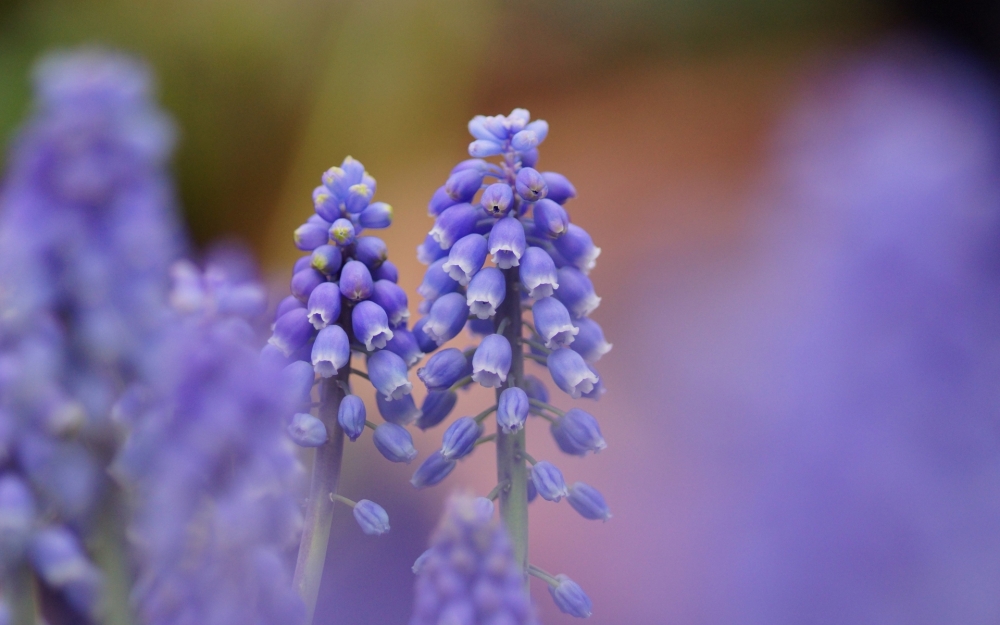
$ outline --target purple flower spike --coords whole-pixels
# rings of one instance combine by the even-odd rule
[[[351,441],[356,441],[360,436],[364,430],[366,418],[366,409],[363,400],[359,397],[355,395],[347,395],[342,400],[338,412],[338,422],[339,424]]]
[[[512,387],[504,390],[500,395],[496,414],[497,424],[503,432],[514,432],[521,429],[524,425],[529,411],[529,398],[523,389]]]
[[[317,447],[324,444],[328,439],[328,434],[325,425],[316,417],[310,414],[302,413],[298,413],[293,416],[291,421],[287,427],[287,433],[294,443],[302,447]]]
[[[509,341],[502,335],[494,334],[484,338],[473,356],[473,380],[488,388],[498,388],[506,381],[512,358],[512,351]]]
[[[564,574],[556,575],[557,586],[549,586],[549,592],[557,606],[563,613],[579,618],[589,618],[592,614],[592,602],[579,585]]]
[[[517,173],[516,180],[516,191],[520,197],[529,202],[536,202],[546,196],[548,190],[545,180],[540,173],[530,167],[524,167]]]
[[[458,419],[447,428],[443,436],[441,454],[446,460],[457,460],[466,456],[472,452],[478,439],[483,431],[483,426],[470,417],[466,416]]]
[[[349,299],[356,301],[367,299],[372,296],[373,286],[373,281],[368,267],[362,262],[355,260],[350,260],[342,267],[339,285],[342,294]]]
[[[382,350],[374,353],[368,357],[368,374],[374,387],[388,400],[397,400],[410,393],[413,385],[407,380],[407,366],[401,357],[394,353],[386,350]]]
[[[391,401],[385,399],[383,396],[376,394],[376,401],[379,412],[385,421],[404,426],[414,422],[420,417],[421,412],[416,406],[411,394]]]
[[[319,330],[338,320],[341,313],[341,294],[338,283],[326,282],[317,286],[310,295],[307,307],[309,320],[315,329]]]
[[[387,422],[380,425],[374,431],[373,440],[377,449],[384,457],[392,462],[409,464],[417,455],[417,450],[413,447],[412,437],[406,429],[399,425]]]
[[[492,267],[486,267],[479,271],[472,279],[467,288],[466,298],[471,314],[475,315],[480,319],[488,319],[494,316],[496,311],[505,298],[506,286],[504,275],[499,269]]]
[[[435,485],[441,482],[450,474],[457,464],[456,461],[445,459],[440,451],[436,451],[426,458],[424,462],[419,466],[410,481],[415,488],[423,488]]]
[[[547,347],[552,348],[569,346],[574,343],[575,337],[580,330],[571,323],[569,312],[559,300],[552,297],[545,297],[535,301],[532,307],[532,311],[535,327]]]
[[[582,456],[589,452],[598,452],[608,447],[600,431],[598,422],[591,414],[579,409],[573,408],[553,423],[550,428],[552,435],[560,449],[567,454]]]
[[[448,208],[440,214],[430,232],[431,236],[443,250],[448,250],[459,239],[473,232],[479,217],[486,215],[480,208],[467,203],[463,203]]]
[[[280,350],[286,357],[302,347],[310,340],[314,331],[305,308],[297,308],[288,312],[276,321],[272,335],[268,342]]]
[[[602,329],[598,323],[588,318],[583,318],[572,322],[579,330],[571,348],[578,353],[589,363],[597,362],[600,358],[612,349],[612,345],[605,340]]]
[[[601,250],[595,246],[589,234],[582,228],[573,224],[569,224],[566,233],[553,242],[556,251],[570,264],[586,274],[595,267],[597,258],[600,254]]]
[[[500,217],[506,215],[513,202],[513,192],[510,186],[506,183],[494,183],[485,189],[481,198],[480,204],[486,212],[495,217]]]
[[[548,189],[547,198],[561,205],[565,204],[568,200],[576,197],[577,193],[575,188],[569,180],[561,174],[554,172],[542,172],[542,176],[545,180]]]
[[[317,374],[324,378],[328,378],[337,375],[338,371],[350,363],[350,350],[349,339],[345,331],[338,325],[330,325],[319,331],[313,344],[311,355],[311,361]]]
[[[494,262],[501,269],[507,269],[518,266],[525,253],[526,241],[523,224],[513,217],[507,217],[496,221],[489,235],[488,248]]]
[[[449,197],[458,202],[469,202],[479,190],[483,181],[483,171],[476,169],[466,169],[452,174],[444,186],[445,190]]]
[[[361,499],[355,505],[353,511],[353,515],[364,533],[368,535],[381,535],[386,533],[390,530],[388,514],[381,506],[369,500]]]
[[[463,286],[468,285],[473,276],[483,267],[487,254],[487,244],[484,238],[478,234],[470,234],[457,241],[450,249],[449,256],[442,265],[442,269],[454,280]]]
[[[417,370],[417,375],[429,390],[445,390],[463,378],[472,374],[472,368],[463,352],[456,348],[448,348],[433,355],[424,366]]]
[[[559,286],[556,267],[551,257],[542,248],[534,247],[528,247],[523,258],[520,271],[520,279],[523,286],[528,292],[528,296],[535,299],[551,296]]]
[[[554,465],[546,461],[540,461],[531,467],[531,478],[539,495],[548,501],[557,502],[569,494],[562,472]]]
[[[443,421],[450,413],[457,402],[457,394],[453,391],[444,390],[442,391],[430,391],[425,398],[421,406],[421,414],[416,423],[418,428],[425,430],[435,426]]]
[[[569,225],[569,218],[565,209],[553,200],[547,198],[539,201],[534,205],[533,215],[535,230],[540,236],[555,239],[566,233]]]
[[[389,321],[385,311],[373,301],[367,300],[357,303],[352,312],[352,325],[355,337],[364,344],[368,351],[384,348],[387,342],[393,337],[393,333],[389,326]]]
[[[599,377],[586,363],[580,355],[568,348],[561,348],[552,352],[547,359],[547,364],[552,378],[558,387],[573,398],[577,399],[584,395],[592,392],[598,385]]]
[[[602,494],[594,488],[582,482],[576,482],[569,490],[569,494],[567,500],[574,509],[582,516],[586,519],[608,521],[612,516]]]
[[[464,326],[469,314],[469,307],[464,296],[459,293],[449,293],[436,300],[431,308],[427,321],[423,327],[424,331],[438,346],[457,336]]]

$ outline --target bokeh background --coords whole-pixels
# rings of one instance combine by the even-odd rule
[[[310,194],[322,171],[351,153],[378,179],[378,198],[395,206],[395,224],[384,234],[415,313],[421,270],[413,251],[431,225],[425,203],[465,152],[467,119],[523,106],[552,125],[540,164],[569,176],[580,192],[569,211],[604,250],[592,278],[604,301],[595,316],[616,348],[600,363],[609,391],[595,407],[610,449],[586,460],[560,457],[541,424],[530,425],[532,454],[558,460],[568,478],[594,484],[606,494],[615,517],[606,525],[584,521],[566,505],[532,504],[531,558],[543,568],[572,575],[595,600],[594,624],[996,623],[1000,621],[1000,173],[996,86],[1000,67],[1000,4],[983,0],[873,2],[858,0],[515,0],[483,2],[452,0],[3,0],[0,4],[0,134],[5,142],[28,111],[29,65],[45,50],[93,43],[122,48],[146,57],[159,75],[161,97],[182,131],[175,169],[189,231],[200,246],[235,237],[253,248],[279,293],[296,256],[290,233],[310,212]],[[412,592],[410,565],[423,548],[448,490],[467,486],[483,494],[494,484],[489,454],[476,454],[434,491],[414,492],[407,482],[413,467],[387,465],[365,440],[349,446],[344,493],[383,502],[392,517],[393,532],[378,539],[362,536],[341,508],[316,623],[406,623]],[[534,583],[544,623],[570,623]],[[416,436],[421,458],[439,445],[440,429]],[[457,409],[472,414],[487,399],[474,391]]]

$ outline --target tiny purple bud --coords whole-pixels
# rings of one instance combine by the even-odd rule
[[[417,363],[424,354],[421,350],[414,334],[403,326],[393,329],[393,336],[386,344],[385,349],[397,354],[401,357],[408,367],[411,367]]]
[[[484,338],[473,356],[473,380],[488,388],[498,388],[506,381],[512,358],[512,351],[509,341],[502,335],[494,334]]]
[[[381,238],[372,236],[363,236],[356,239],[355,259],[362,262],[371,270],[378,268],[388,257],[388,252],[386,244]]]
[[[380,266],[371,272],[373,280],[386,280],[393,283],[398,283],[398,278],[399,276],[397,267],[390,260],[385,260]]]
[[[563,574],[556,575],[557,586],[549,586],[549,592],[557,606],[563,613],[579,618],[589,618],[592,614],[592,602],[579,585]]]
[[[443,390],[445,391],[430,391],[425,398],[421,406],[421,415],[415,424],[421,429],[425,430],[435,426],[445,419],[450,413],[457,402],[457,394],[453,391]]]
[[[529,409],[529,398],[523,389],[512,387],[504,390],[500,395],[496,415],[497,423],[501,430],[506,433],[515,432],[521,429],[525,424]]]
[[[379,412],[385,421],[403,426],[407,425],[417,420],[420,415],[420,411],[416,406],[411,394],[397,399],[390,401],[376,393],[376,401]]]
[[[491,215],[498,217],[506,214],[513,202],[513,192],[510,186],[506,183],[499,182],[490,185],[483,192],[480,202],[484,210]]]
[[[527,124],[524,129],[535,133],[539,144],[543,142],[547,137],[549,130],[549,124],[544,120],[537,120]]]
[[[291,310],[297,308],[303,308],[306,306],[297,298],[291,295],[282,299],[276,307],[274,318],[276,320]]]
[[[472,366],[462,351],[456,348],[449,348],[440,351],[429,358],[426,364],[417,371],[417,375],[429,390],[445,390],[463,378],[472,374]]]
[[[275,323],[273,334],[267,342],[277,348],[287,357],[305,345],[312,336],[314,329],[309,321],[307,312],[305,308],[296,308],[282,315]]]
[[[309,296],[314,288],[327,280],[324,275],[310,267],[297,272],[293,277],[290,284],[290,288],[292,295],[304,302],[308,301]]]
[[[458,203],[449,196],[446,191],[444,184],[434,192],[428,204],[428,213],[432,218],[437,216],[446,209]]]
[[[612,349],[612,345],[606,341],[601,328],[598,323],[588,318],[582,318],[573,322],[579,332],[570,348],[578,353],[589,363],[597,362],[601,357]]]
[[[520,160],[523,167],[534,167],[539,159],[539,152],[537,148],[519,153]]]
[[[388,340],[393,337],[393,333],[389,326],[389,321],[385,310],[372,300],[366,300],[358,303],[352,311],[352,326],[356,339],[363,343],[368,351],[384,348]]]
[[[542,172],[542,176],[545,180],[548,188],[547,198],[561,205],[570,199],[577,197],[576,189],[568,179],[561,174],[554,172]]]
[[[339,201],[337,197],[336,198],[324,184],[315,188],[312,195],[315,210],[318,216],[328,222],[332,222],[340,216]]]
[[[358,439],[364,430],[366,418],[366,408],[362,399],[355,395],[347,395],[342,400],[338,412],[338,423],[352,442]]]
[[[443,295],[456,291],[459,287],[459,283],[455,280],[444,270],[443,266],[449,259],[443,258],[436,261],[429,266],[424,275],[421,285],[417,287],[417,292],[429,302],[433,302]]]
[[[349,364],[350,360],[350,350],[349,339],[344,329],[337,325],[329,325],[319,331],[313,344],[311,356],[311,361],[317,374],[327,379],[337,374],[340,369]]]
[[[498,155],[503,153],[503,148],[502,144],[494,141],[480,139],[470,143],[468,147],[468,152],[472,157],[483,158]]]
[[[478,169],[466,169],[452,174],[444,185],[445,191],[451,198],[457,202],[466,202],[470,201],[482,186],[483,178],[483,172]]]
[[[350,260],[345,263],[341,272],[339,286],[342,294],[349,299],[356,301],[368,299],[372,295],[373,287],[373,283],[371,274],[367,266],[362,262],[355,260]]]
[[[586,363],[580,355],[568,348],[561,348],[552,352],[547,359],[547,364],[552,378],[556,385],[574,399],[578,399],[585,394],[593,392],[599,381],[599,376],[588,367]]]
[[[350,156],[346,156],[340,167],[346,172],[346,180],[349,186],[360,182],[364,179],[365,171],[363,164],[359,161]]]
[[[464,296],[459,293],[449,293],[438,298],[432,306],[423,330],[436,344],[440,345],[457,336],[464,326],[469,314],[469,307]]]
[[[282,368],[281,373],[281,386],[289,406],[295,408],[299,408],[311,402],[311,392],[315,378],[315,372],[310,363],[298,360]]]
[[[518,152],[524,152],[535,148],[539,145],[540,141],[537,134],[534,131],[525,129],[515,134],[511,140],[511,147]]]
[[[351,214],[360,214],[368,207],[371,199],[374,194],[374,189],[363,183],[359,183],[349,187],[344,202],[346,211]]]
[[[521,283],[528,292],[528,296],[535,299],[551,296],[558,287],[558,279],[555,264],[549,254],[539,247],[528,247],[524,254],[521,265],[520,274]]]
[[[355,239],[355,228],[351,220],[344,218],[339,218],[333,222],[329,230],[329,238],[341,246],[346,246],[352,244]]]
[[[535,231],[541,236],[553,239],[560,237],[567,231],[570,222],[568,215],[563,207],[549,198],[545,198],[535,203],[533,210],[533,216],[535,227]]]
[[[501,142],[507,139],[508,133],[507,129],[502,122],[498,123],[495,117],[489,117],[481,115],[476,115],[468,124],[468,129],[471,135],[476,139],[488,141]]]
[[[387,422],[377,426],[374,432],[373,439],[375,446],[384,457],[392,462],[403,463],[410,463],[417,455],[417,451],[413,445],[412,438],[408,431],[403,427],[394,423]]]
[[[294,443],[301,447],[317,447],[323,445],[328,439],[327,429],[321,420],[310,414],[304,413],[296,413],[292,418],[286,429],[289,436]]]
[[[293,276],[299,272],[311,266],[312,259],[312,255],[311,253],[297,259],[293,266],[292,274]]]
[[[393,400],[399,399],[411,392],[412,385],[407,378],[407,366],[401,357],[394,353],[386,350],[380,350],[368,356],[368,374],[372,384],[386,399]]]
[[[560,287],[554,296],[564,304],[573,318],[578,319],[588,316],[600,305],[601,298],[596,296],[592,282],[584,273],[574,267],[562,267],[557,271],[558,280]]]
[[[480,319],[487,319],[495,315],[497,309],[503,301],[506,293],[505,277],[501,271],[494,267],[487,267],[480,270],[471,280],[467,288],[466,300],[472,314],[476,315]]]
[[[340,250],[337,246],[328,244],[317,247],[313,252],[310,264],[313,268],[327,276],[335,276],[340,269],[342,264],[342,255]]]
[[[476,497],[473,502],[474,509],[476,516],[482,519],[489,519],[493,517],[495,510],[494,504],[490,499],[483,497]]]
[[[501,269],[508,269],[518,265],[525,252],[526,244],[524,229],[520,221],[510,216],[499,220],[494,224],[489,236],[488,248],[494,262]]]
[[[446,459],[440,451],[436,451],[426,458],[424,462],[417,469],[410,481],[413,486],[418,489],[435,485],[439,483],[447,477],[457,465],[456,461]]]
[[[531,399],[545,403],[549,403],[549,395],[546,386],[538,377],[529,374],[524,376],[523,381],[523,386],[527,396]]]
[[[547,186],[545,180],[540,173],[530,167],[523,167],[516,175],[516,190],[519,196],[529,202],[535,202],[547,196]]]
[[[337,321],[341,313],[341,293],[338,283],[325,282],[316,287],[310,295],[307,308],[309,321],[316,330],[324,328],[328,325]]]
[[[606,521],[612,517],[604,498],[598,490],[582,482],[576,482],[569,490],[569,494],[567,499],[571,506],[583,517],[590,520],[599,520]]]
[[[556,251],[570,264],[586,274],[595,267],[597,258],[602,250],[595,246],[589,234],[582,228],[574,224],[569,224],[566,233],[553,242]]]
[[[504,120],[505,125],[508,129],[510,134],[516,133],[524,129],[530,120],[530,113],[527,109],[521,108],[514,108],[511,112]]]
[[[451,207],[442,212],[437,218],[430,234],[442,249],[448,249],[459,239],[473,232],[478,220],[486,215],[481,208],[467,203],[462,203]]]
[[[353,511],[353,515],[364,533],[368,535],[382,535],[390,530],[388,514],[381,506],[369,500],[363,499],[356,502]]]
[[[322,226],[309,223],[305,223],[297,228],[294,232],[294,241],[297,248],[304,251],[311,251],[318,247],[327,243],[329,238],[328,232]]]
[[[591,414],[576,408],[572,408],[550,426],[550,430],[554,439],[561,450],[568,454],[582,456],[589,452],[599,452],[607,447],[600,430],[597,420]]]
[[[448,257],[442,265],[442,269],[453,279],[463,286],[468,285],[473,276],[482,268],[487,256],[487,243],[483,236],[476,234],[469,234],[457,241],[451,248]]]
[[[388,228],[391,224],[393,216],[393,211],[392,206],[384,202],[373,202],[359,214],[359,223],[363,228],[379,229]]]
[[[447,250],[442,249],[435,238],[429,233],[422,244],[417,247],[417,257],[419,262],[426,265],[429,265],[441,258],[448,256]]]
[[[346,196],[348,186],[351,184],[348,180],[348,174],[340,167],[332,167],[322,174],[323,185],[336,197],[342,199]]]
[[[554,465],[546,461],[540,461],[531,467],[531,478],[537,490],[538,494],[548,501],[557,502],[569,494],[564,478],[560,470]]]
[[[553,297],[545,297],[536,300],[532,307],[532,313],[536,330],[549,348],[566,347],[573,343],[576,335],[580,331],[571,322],[569,312],[560,301]]]
[[[475,421],[473,417],[465,416],[456,420],[448,427],[443,435],[441,453],[444,458],[450,460],[456,460],[464,457],[472,452],[478,439],[483,431],[483,426]]]

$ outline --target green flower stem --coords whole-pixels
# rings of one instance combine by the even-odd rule
[[[545,571],[534,565],[529,565],[528,571],[530,575],[540,578],[554,588],[560,584],[555,578],[555,577]]]
[[[507,484],[499,493],[500,514],[514,547],[514,556],[523,573],[526,592],[528,591],[528,533],[527,468],[525,462],[525,427],[509,434],[499,430],[496,440],[498,484]],[[506,388],[523,386],[524,373],[524,356],[519,346],[522,333],[521,310],[521,289],[518,267],[503,270],[506,282],[506,296],[495,317],[496,327],[503,330],[503,335],[513,347],[511,365],[506,382]],[[503,388],[497,388],[496,393],[498,402]]]
[[[103,500],[94,538],[91,547],[95,562],[103,572],[105,577],[104,596],[100,611],[102,625],[130,625],[135,622],[130,600],[130,581],[133,577],[128,558],[126,533],[127,511],[124,499],[125,494],[118,484],[112,484]]]
[[[351,368],[350,373],[358,376],[364,378],[362,379],[370,380],[369,375],[368,377],[367,373],[357,369]]]
[[[565,412],[558,408],[554,406],[536,399],[529,398],[529,404],[534,407],[537,408],[550,411],[560,417],[565,415]]]
[[[341,470],[344,441],[344,433],[337,420],[338,410],[345,393],[344,389],[349,388],[348,381],[351,370],[345,367],[334,377],[323,380],[320,385],[320,398],[319,417],[326,427],[329,434],[329,440],[316,449],[304,526],[294,576],[294,584],[306,605],[307,613],[306,625],[312,623],[323,573],[330,533],[335,502],[331,497],[337,491]]]
[[[498,409],[498,405],[494,405],[487,409],[486,409],[474,418],[476,422],[481,424],[488,416]]]
[[[354,508],[357,504],[352,500],[335,493],[330,495],[331,501],[338,501],[345,504],[352,508]]]
[[[514,357],[517,358],[518,353],[523,358],[528,358],[543,365],[547,366],[547,360],[546,358],[532,353],[524,354],[519,351],[521,350],[514,350]]]
[[[474,446],[478,446],[495,440],[497,436],[496,434],[491,434],[482,437],[477,440]]]
[[[3,580],[8,591],[5,595],[10,602],[13,625],[35,625],[40,622],[36,593],[31,571],[28,565],[24,564],[11,571]]]
[[[454,392],[469,384],[473,381],[471,376],[467,376],[454,383],[448,390]]]
[[[523,343],[535,348],[547,355],[552,353],[552,350],[541,343],[537,341],[530,339],[524,338],[526,339],[521,339]]]

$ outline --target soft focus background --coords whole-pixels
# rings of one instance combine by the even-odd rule
[[[591,411],[601,420],[609,450],[585,460],[561,457],[539,423],[528,426],[532,454],[558,460],[569,480],[584,480],[603,490],[616,517],[606,525],[584,521],[566,505],[532,504],[531,559],[544,568],[573,576],[595,600],[594,623],[671,624],[994,623],[1000,621],[1000,178],[997,83],[1000,60],[1000,5],[986,1],[562,0],[483,2],[392,0],[5,0],[0,3],[0,134],[6,140],[27,111],[28,67],[46,49],[92,43],[120,47],[147,57],[160,77],[162,98],[183,132],[175,168],[190,230],[200,244],[237,237],[259,252],[265,270],[281,285],[296,256],[290,233],[311,211],[310,194],[322,171],[351,153],[379,180],[377,198],[395,206],[395,224],[384,234],[415,313],[421,269],[413,251],[431,225],[425,203],[465,152],[467,119],[523,106],[552,125],[540,165],[570,177],[580,194],[567,208],[604,251],[592,276],[603,303],[595,316],[616,348],[600,362],[609,391]],[[423,548],[448,490],[466,485],[484,494],[494,483],[490,454],[479,452],[435,490],[415,493],[407,483],[413,467],[388,465],[365,439],[349,446],[344,494],[385,503],[394,531],[379,539],[362,536],[341,508],[316,623],[405,623],[412,595],[410,565]],[[534,581],[544,623],[569,623]],[[440,428],[418,436],[421,458],[439,445]],[[486,398],[464,397],[458,409],[472,414]]]

